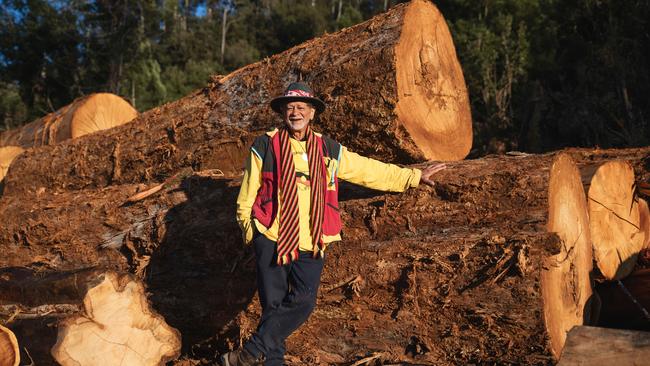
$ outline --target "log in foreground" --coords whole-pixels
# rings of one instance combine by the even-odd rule
[[[281,124],[280,118],[267,106],[270,100],[283,92],[289,83],[301,78],[309,83],[329,107],[314,125],[316,130],[329,135],[356,152],[388,162],[411,163],[426,159],[457,160],[464,158],[470,150],[472,135],[470,109],[465,83],[445,20],[434,5],[422,0],[417,0],[407,4],[402,4],[361,24],[310,41],[222,77],[216,77],[211,85],[180,100],[145,113],[135,123],[91,136],[60,146],[38,149],[19,159],[7,180],[5,192],[35,192],[41,187],[54,190],[102,187],[109,185],[159,181],[175,173],[182,166],[192,166],[195,170],[220,169],[228,174],[239,174],[255,131],[262,131]]]
[[[26,345],[34,354],[39,363],[49,363],[41,354],[44,350],[37,347],[50,349],[55,360],[62,365],[114,365],[118,364],[141,365],[159,365],[176,358],[180,353],[180,335],[177,330],[169,326],[162,317],[151,309],[142,283],[129,274],[121,274],[97,268],[91,268],[50,273],[36,272],[22,268],[6,268],[1,271],[0,291],[3,295],[1,300],[2,308],[14,307],[15,326],[20,327],[22,319],[46,318],[57,319],[58,335],[55,345],[53,340],[48,344],[46,339],[41,339],[38,330],[31,329],[31,336],[25,339]]]
[[[0,366],[18,366],[20,362],[20,352],[18,347],[18,343],[16,337],[12,331],[4,326],[0,325]]]
[[[52,350],[52,355],[61,366],[93,365],[119,365],[148,366],[163,365],[179,356],[181,345],[179,332],[166,324],[161,316],[152,311],[146,297],[144,286],[129,275],[119,275],[112,272],[104,273],[101,282],[88,289],[83,301],[84,314],[79,316],[66,319],[59,324],[58,339]]]
[[[76,99],[70,104],[65,106],[54,112],[18,128],[0,133],[0,146],[19,146],[25,148],[36,146],[56,144],[69,139],[76,138],[94,132],[110,128],[124,124],[134,119],[138,113],[131,105],[119,96],[108,93],[96,93]]]
[[[596,366],[627,365],[647,365],[650,358],[650,333],[637,331],[580,326],[571,330],[568,336],[566,347],[557,366],[576,366],[585,365]]]
[[[628,163],[621,161],[611,161],[600,166],[592,178],[588,193],[588,199],[591,237],[593,242],[594,254],[598,267],[606,279],[621,279],[630,274],[636,263],[638,254],[644,245],[645,234],[640,227],[640,217],[638,203],[635,199],[635,176],[633,168]]]
[[[579,171],[571,157],[565,154],[560,154],[555,158],[551,168],[548,199],[548,231],[557,233],[562,242],[561,252],[546,259],[541,276],[541,285],[544,301],[544,320],[549,333],[552,353],[558,358],[564,346],[566,335],[575,325],[591,324],[592,294],[593,284],[591,280],[592,264],[592,249],[589,230],[589,221],[586,198]]]
[[[551,363],[553,358],[545,321],[541,274],[548,257],[559,254],[563,245],[556,235],[547,233],[549,177],[554,154],[521,156],[496,156],[450,163],[448,169],[440,173],[436,189],[423,188],[400,194],[384,194],[345,186],[340,196],[345,240],[329,248],[319,305],[311,321],[289,339],[289,364],[321,364],[356,360],[378,352],[385,362],[456,364],[495,361],[528,364]],[[132,195],[149,190],[152,186],[130,184],[58,194],[43,193],[28,201],[9,194],[0,201],[0,250],[8,255],[0,259],[0,266],[21,266],[61,270],[94,265],[129,271],[145,281],[155,307],[171,325],[182,331],[185,349],[192,349],[192,357],[214,357],[214,350],[233,347],[254,328],[257,320],[253,256],[241,250],[240,233],[234,218],[238,182],[198,172],[143,199],[127,204]],[[616,158],[628,160],[643,174],[643,161],[650,149],[609,150],[605,151],[575,150],[567,151],[581,168]]]

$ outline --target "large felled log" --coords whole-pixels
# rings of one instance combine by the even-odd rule
[[[599,167],[592,179],[588,194],[591,237],[593,241],[595,259],[602,274],[608,279],[621,279],[630,274],[636,263],[637,256],[644,245],[646,233],[641,230],[639,209],[634,190],[635,182],[634,170],[628,163],[621,161],[613,161],[606,163]]]
[[[359,25],[315,39],[257,63],[242,68],[224,77],[216,77],[211,85],[178,101],[145,113],[136,123],[61,146],[39,149],[16,162],[12,176],[7,178],[6,192],[36,191],[41,187],[52,189],[78,189],[165,179],[182,166],[191,166],[197,170],[220,169],[226,173],[239,173],[252,138],[246,132],[265,130],[280,123],[279,117],[267,106],[270,100],[283,92],[287,85],[302,76],[329,106],[314,126],[318,131],[330,135],[354,151],[385,161],[410,163],[426,159],[455,160],[464,158],[470,150],[472,135],[470,110],[464,79],[445,20],[433,4],[422,0],[417,0],[410,3],[396,6],[389,11]],[[39,161],[49,161],[46,167]]]
[[[0,286],[4,308],[15,303],[19,310],[13,315],[19,319],[24,318],[20,312],[28,306],[50,307],[50,312],[44,313],[41,317],[50,317],[59,316],[64,318],[58,322],[58,335],[56,344],[48,344],[52,349],[52,356],[60,365],[113,365],[122,363],[132,365],[160,365],[179,356],[180,350],[180,335],[177,330],[167,325],[164,319],[150,308],[143,285],[130,275],[122,275],[97,269],[78,270],[47,275],[31,273],[25,270],[3,270]],[[56,309],[73,309],[73,313],[56,314]],[[32,345],[33,340],[27,339],[26,344]]]
[[[121,125],[130,121],[136,117],[138,113],[131,105],[119,96],[108,93],[97,93],[82,97],[56,111],[18,128],[0,133],[0,146],[19,146],[25,148],[44,145],[53,145],[72,138],[76,138],[87,134]]]
[[[298,364],[318,364],[313,357],[319,356],[321,363],[351,361],[379,351],[388,362],[460,364],[488,360],[527,364],[552,362],[550,339],[544,316],[541,274],[549,257],[561,253],[562,241],[547,232],[549,176],[554,154],[545,155],[499,156],[449,163],[449,168],[438,175],[436,189],[423,188],[400,194],[385,194],[349,187],[343,188],[341,205],[344,224],[344,241],[329,248],[321,300],[312,320],[289,340],[289,351]],[[208,173],[197,173],[142,200],[127,203],[131,196],[152,187],[131,184],[59,194],[43,193],[28,201],[9,194],[0,201],[0,250],[8,255],[0,259],[0,266],[48,267],[60,270],[91,265],[107,266],[135,273],[147,282],[152,302],[170,324],[182,331],[185,348],[202,357],[214,357],[214,348],[232,347],[254,327],[257,319],[252,256],[241,250],[240,233],[234,218],[238,182]],[[643,174],[643,161],[650,148],[613,151],[570,150],[569,154],[581,168],[616,158],[629,161]],[[381,328],[380,337],[369,335]]]
[[[549,195],[548,231],[558,233],[563,245],[559,253],[548,258],[541,276],[541,286],[544,299],[544,317],[546,326],[549,331],[552,352],[558,358],[564,346],[567,332],[577,325],[590,324],[592,303],[592,253],[586,197],[581,180],[581,175],[572,159],[568,155],[560,154],[554,161],[550,172]]]
[[[650,333],[617,329],[611,329],[584,326],[574,328],[569,334],[566,347],[557,366],[573,366],[588,365],[592,366],[627,365],[642,365],[647,364],[650,357]]]

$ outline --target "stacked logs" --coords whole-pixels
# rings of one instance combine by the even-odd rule
[[[458,364],[476,362],[549,363],[560,353],[565,332],[574,324],[590,324],[595,296],[590,296],[590,251],[584,251],[587,236],[586,203],[578,172],[614,159],[627,161],[643,174],[643,160],[650,152],[649,148],[614,151],[567,150],[578,169],[563,155],[498,156],[452,163],[439,175],[437,188],[412,190],[403,194],[385,194],[348,187],[341,193],[345,240],[330,247],[318,309],[309,322],[289,339],[288,348],[295,364],[325,364],[375,356],[387,363],[394,362]],[[0,260],[0,267],[44,268],[56,273],[87,267],[109,268],[132,273],[147,284],[153,307],[183,335],[186,356],[214,358],[214,350],[235,346],[253,330],[259,311],[255,300],[253,258],[242,250],[239,231],[234,216],[239,181],[221,177],[213,171],[194,172],[139,201],[130,198],[154,185],[128,184],[52,194],[44,193],[30,201],[8,195],[0,204],[0,217],[11,218],[0,230],[0,250],[9,255]],[[32,305],[22,303],[24,314],[31,314]],[[568,189],[561,183],[565,178],[573,182]]]

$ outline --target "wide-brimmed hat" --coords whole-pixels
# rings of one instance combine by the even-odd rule
[[[283,113],[283,108],[286,104],[291,102],[300,101],[312,104],[318,113],[321,113],[325,110],[326,106],[324,102],[315,96],[311,88],[305,82],[294,82],[289,85],[282,96],[274,98],[270,103],[272,109],[278,113]]]

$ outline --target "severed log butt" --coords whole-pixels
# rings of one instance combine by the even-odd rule
[[[0,195],[3,189],[2,189],[4,178],[13,160],[20,154],[25,150],[20,147],[16,146],[8,146],[6,147],[0,147]]]
[[[622,279],[634,269],[639,251],[644,247],[645,233],[641,230],[639,208],[635,196],[634,188],[635,180],[633,168],[628,163],[621,161],[612,161],[604,164],[598,168],[591,181],[588,193],[588,201],[591,237],[593,242],[594,254],[598,267],[605,278],[610,279]]]
[[[162,317],[151,309],[146,296],[144,286],[131,275],[105,271],[100,269],[87,269],[55,273],[45,276],[25,270],[4,269],[0,282],[0,290],[3,294],[2,303],[15,305],[19,310],[37,306],[44,309],[48,305],[53,309],[58,309],[67,304],[66,310],[74,309],[79,303],[78,311],[71,314],[53,314],[49,312],[45,316],[62,318],[59,323],[56,344],[50,344],[52,357],[61,365],[159,365],[176,358],[180,353],[180,333],[168,325]],[[38,332],[32,332],[32,338],[38,337]],[[30,339],[30,343],[38,344],[38,340]],[[18,323],[21,314],[17,311]]]
[[[544,319],[549,335],[552,351],[555,357],[559,357],[565,342],[567,332],[576,325],[590,324],[592,317],[592,290],[593,284],[591,279],[592,265],[592,249],[590,237],[587,205],[579,171],[570,156],[566,154],[560,154],[554,160],[550,173],[548,200],[548,231],[557,233],[562,243],[559,253],[546,258],[541,275],[541,287],[544,304]]]
[[[18,343],[16,337],[12,331],[4,326],[0,325],[0,366],[18,366],[20,362],[20,352],[18,347]]]
[[[20,146],[24,148],[45,145],[53,145],[72,138],[76,138],[87,134],[121,125],[134,119],[139,114],[127,101],[116,95],[108,93],[95,93],[77,99],[54,112],[18,128],[0,133],[0,146]]]
[[[617,365],[621,366],[630,365],[646,365],[650,356],[650,333],[630,330],[613,329],[584,326],[577,326],[570,331],[567,339],[566,346],[559,361],[558,366],[604,366]]]
[[[229,176],[240,174],[254,136],[283,122],[268,104],[272,98],[282,94],[289,83],[301,79],[307,81],[327,105],[327,109],[314,124],[315,130],[330,136],[357,153],[389,162],[413,163],[425,160],[461,160],[469,153],[472,139],[471,114],[466,86],[446,22],[435,6],[428,1],[417,0],[398,5],[366,22],[307,42],[222,77],[216,77],[210,85],[182,99],[144,113],[134,123],[99,133],[62,145],[37,149],[18,159],[6,183],[5,193],[36,192],[41,188],[55,191],[105,187],[109,185],[162,181],[184,166],[191,166],[196,170],[220,169]]]

